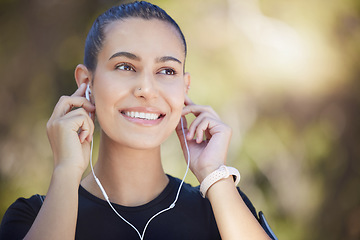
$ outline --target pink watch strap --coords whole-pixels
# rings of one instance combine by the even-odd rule
[[[205,198],[208,190],[213,184],[220,180],[228,177],[231,175],[233,175],[234,176],[235,186],[239,183],[240,179],[240,174],[238,170],[232,167],[228,167],[224,165],[222,165],[216,170],[210,174],[204,179],[200,185],[200,192],[203,198]]]

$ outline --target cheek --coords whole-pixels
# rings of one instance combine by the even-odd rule
[[[106,94],[98,89],[95,96],[96,116],[98,123],[99,121],[100,126],[102,129],[106,129],[108,125],[112,123],[111,119],[113,119],[115,112],[114,113],[114,108],[111,107],[112,97],[114,95],[108,94]]]
[[[94,95],[96,99],[96,100],[95,104],[100,105],[101,103],[102,107],[104,107],[113,105],[116,101],[118,99],[127,94],[127,93],[130,88],[129,83],[132,81],[126,81],[126,79],[121,81],[115,72],[106,72],[96,76],[96,78],[94,81]]]
[[[109,86],[110,87],[104,87],[108,85],[106,84],[105,84],[99,83],[101,84],[94,85],[94,93],[95,103],[97,110],[98,113],[102,112],[102,110],[104,110],[112,105],[114,95],[115,96],[116,96],[114,93],[114,88]]]
[[[117,114],[115,106],[118,100],[122,98],[123,94],[124,96],[126,87],[124,86],[119,86],[120,81],[113,81],[105,74],[97,77],[94,81],[93,92],[94,100],[96,108],[96,114],[99,122],[101,126],[108,117],[113,117]]]
[[[184,92],[180,87],[180,90],[170,92],[172,93],[168,95],[171,97],[167,98],[168,102],[168,105],[171,106],[171,116],[169,129],[174,130],[178,124],[180,120],[184,106]]]
[[[184,92],[183,88],[184,88],[183,84],[180,82],[179,82],[170,87],[166,88],[165,89],[166,99],[173,113],[180,111],[180,115],[184,105],[184,101],[185,95],[184,97]]]

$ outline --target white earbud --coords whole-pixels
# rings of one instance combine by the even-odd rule
[[[90,96],[91,92],[89,84],[87,84],[87,87],[85,92],[85,96],[88,101],[90,101]],[[91,117],[91,113],[89,113],[90,118]]]
[[[91,92],[89,84],[87,84],[87,87],[85,92],[85,96],[88,101],[90,101],[90,96]]]

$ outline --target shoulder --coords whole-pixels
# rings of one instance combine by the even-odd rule
[[[9,239],[22,238],[24,237],[34,221],[41,207],[45,197],[37,194],[29,198],[19,198],[8,208],[3,217],[0,228],[0,239]]]
[[[198,186],[193,186],[189,184],[185,183],[184,184],[181,190],[180,198],[182,203],[189,206],[197,206],[190,211],[197,212],[197,210],[201,211],[208,217],[212,217],[212,212],[211,205],[207,198],[202,197],[199,190],[201,188]],[[268,235],[273,239],[277,239],[275,235],[269,225],[262,211],[258,212],[253,204],[247,195],[238,187],[237,188],[239,194],[244,202],[255,218],[263,228]],[[180,184],[181,180],[176,178],[172,177],[174,182],[177,182],[177,184]]]
[[[210,204],[208,200],[207,199],[202,197],[200,193],[200,186],[193,186],[187,183],[184,183],[182,187],[180,196],[183,196],[184,199],[190,201],[197,201]],[[241,197],[246,204],[249,209],[253,214],[256,218],[257,216],[256,210],[255,208],[250,200],[244,192],[238,187],[237,189]],[[181,180],[177,178],[170,176],[169,177],[170,181],[173,184],[178,186],[181,182]]]
[[[16,216],[20,216],[37,215],[40,209],[45,198],[45,196],[37,194],[35,195],[34,195],[29,198],[19,198],[9,207],[4,216],[4,219],[13,215],[14,214],[16,214]]]
[[[187,183],[183,183],[183,185],[180,191],[179,200],[175,205],[181,206],[185,208],[189,208],[193,211],[198,212],[204,212],[201,214],[205,214],[210,216],[213,214],[211,204],[207,198],[203,198],[200,193],[200,186],[193,186]],[[252,203],[244,192],[237,187],[239,194],[249,209],[257,220],[259,220],[256,210]],[[175,177],[169,176],[170,184],[174,186],[172,187],[177,189],[181,182],[181,180]]]

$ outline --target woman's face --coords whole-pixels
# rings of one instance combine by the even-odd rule
[[[130,18],[114,22],[108,25],[105,30],[105,39],[102,49],[99,53],[92,89],[92,93],[96,108],[97,117],[105,137],[132,148],[140,149],[153,148],[158,146],[168,137],[178,124],[184,104],[184,96],[190,80],[188,75],[183,73],[185,56],[184,47],[179,34],[171,24],[158,20],[145,20],[138,18]]]

